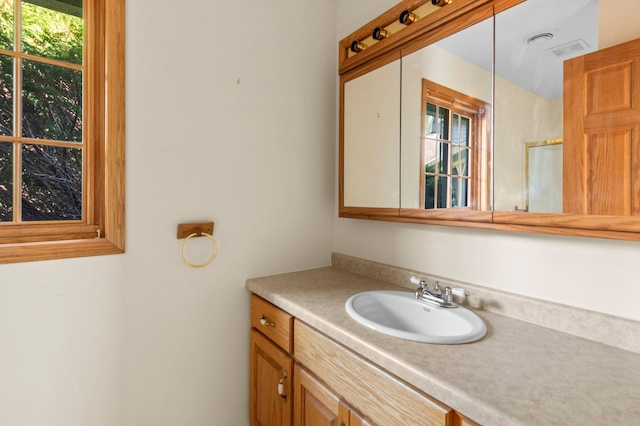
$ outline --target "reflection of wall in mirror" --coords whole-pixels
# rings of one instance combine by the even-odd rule
[[[561,141],[557,141],[558,143],[539,145],[541,144],[527,144],[527,162],[526,166],[527,184],[527,204],[529,212],[552,213],[562,213],[562,145]]]
[[[494,164],[500,165],[494,169],[494,211],[512,211],[516,205],[521,208],[525,205],[524,167],[523,144],[530,141],[562,138],[562,99],[552,100],[545,106],[546,101],[496,76],[496,97],[494,111],[497,122],[495,127]],[[640,0],[627,1],[623,4],[614,0],[598,0],[598,48],[605,48],[631,40],[640,38],[640,25],[637,25],[637,18],[640,14]],[[500,95],[526,98],[525,105],[515,102],[500,102]],[[547,132],[544,123],[549,120],[553,123]],[[514,146],[511,141],[519,141]]]
[[[400,61],[398,60],[345,83],[344,94],[345,98],[344,105],[344,205],[350,207],[399,208],[399,164],[400,92]]]
[[[401,167],[401,208],[419,208],[420,176],[420,159],[422,95],[422,82],[423,78],[484,101],[490,104],[492,97],[491,73],[452,54],[433,44],[402,58],[402,105],[401,130],[402,134]],[[491,55],[491,42],[489,38],[487,53]]]
[[[598,24],[599,28],[598,37],[599,49],[613,46],[628,41],[640,38],[640,25],[638,25],[638,16],[640,16],[640,1],[636,0],[628,0],[621,2],[618,0],[599,0],[598,5]]]
[[[500,77],[496,76],[495,104],[494,109],[496,120],[494,131],[494,164],[500,164],[494,170],[494,205],[494,211],[513,211],[515,207],[524,208],[525,204],[524,147],[527,142],[562,138],[562,98],[547,100],[527,90]]]

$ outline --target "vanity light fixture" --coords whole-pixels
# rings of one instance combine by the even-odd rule
[[[379,27],[377,27],[373,30],[372,37],[373,39],[378,40],[382,40],[388,37],[390,34],[389,32]]]
[[[399,20],[400,23],[404,25],[409,25],[417,21],[419,18],[418,16],[408,10],[404,10],[401,14]]]
[[[365,44],[356,40],[357,41],[353,41],[351,45],[351,51],[357,53],[362,51],[366,49],[367,47]]]
[[[442,7],[453,2],[453,0],[432,0],[432,5]]]

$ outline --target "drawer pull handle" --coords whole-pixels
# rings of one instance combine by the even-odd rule
[[[287,397],[284,393],[284,381],[287,377],[287,371],[285,370],[282,377],[279,382],[278,385],[278,393],[283,399],[285,404],[287,401]]]
[[[273,322],[268,322],[264,316],[265,315],[261,315],[260,322],[263,326],[270,326],[275,328],[276,326],[277,325]]]

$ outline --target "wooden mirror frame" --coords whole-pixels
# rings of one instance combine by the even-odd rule
[[[418,209],[358,207],[344,206],[344,86],[346,82],[399,58],[403,57],[518,4],[526,0],[458,0],[437,10],[355,54],[350,54],[349,49],[354,41],[361,41],[369,37],[376,27],[384,28],[397,20],[404,10],[413,11],[431,0],[405,0],[342,40],[339,44],[340,100],[339,135],[339,217],[474,228],[508,231],[605,238],[636,241],[640,240],[640,217],[628,216],[577,215],[573,214],[478,211],[462,209],[448,209],[429,211]]]

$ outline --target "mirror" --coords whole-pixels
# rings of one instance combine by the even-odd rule
[[[344,182],[343,186],[344,206],[353,207],[398,208],[400,192],[399,184],[400,90],[400,59],[390,63],[344,83],[344,137],[343,169]]]
[[[640,2],[615,2],[611,0],[489,0],[468,8],[456,1],[403,30],[351,57],[346,54],[345,47],[360,40],[412,3],[406,0],[340,42],[341,104],[340,145],[340,216],[530,232],[640,240],[640,221],[627,216],[640,216],[640,175],[636,164],[640,164],[640,107],[640,91],[635,88],[640,76],[640,27],[634,20],[640,13]],[[594,121],[579,112],[593,105],[600,121]],[[626,42],[625,60],[608,48]]]
[[[562,213],[562,169],[563,165],[562,150],[562,139],[525,143],[525,207],[521,211],[517,206],[513,209],[519,211],[545,213],[545,212]]]
[[[427,212],[442,209],[490,210],[490,169],[493,42],[493,17],[476,24],[441,40],[402,57],[401,172],[401,208],[406,209],[419,209]]]
[[[637,24],[625,16],[637,16],[627,6],[612,0],[565,0],[561,2],[545,0],[528,0],[496,15],[494,174],[494,211],[524,211],[544,213],[562,213],[562,174],[558,174],[558,154],[562,156],[563,122],[563,82],[566,77],[563,72],[564,61],[596,51],[600,48],[618,44],[640,36],[629,32],[629,26],[636,31]],[[557,140],[555,145],[530,149],[536,141]],[[565,167],[578,167],[579,159],[564,158]],[[527,153],[534,153],[534,163],[527,163]],[[532,193],[536,196],[535,207],[530,204]],[[527,174],[530,180],[533,172],[537,180],[527,182]],[[527,164],[537,170],[527,169]],[[611,13],[616,16],[612,23]],[[537,188],[529,187],[534,182]],[[593,193],[591,197],[600,196]]]

